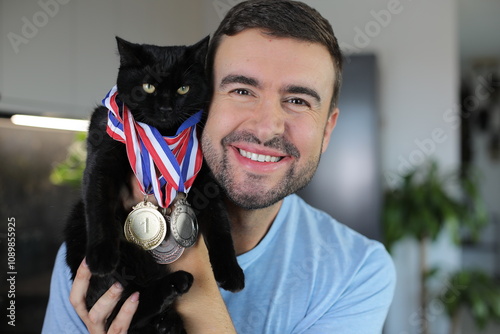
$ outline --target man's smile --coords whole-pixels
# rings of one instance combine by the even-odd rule
[[[241,156],[245,157],[254,161],[263,162],[276,162],[281,161],[282,157],[267,155],[259,154],[246,151],[240,148],[239,147],[239,152]]]

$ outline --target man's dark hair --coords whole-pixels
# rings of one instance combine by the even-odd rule
[[[213,69],[215,54],[223,36],[233,36],[247,29],[255,28],[262,29],[264,33],[271,36],[291,38],[320,44],[326,47],[332,57],[336,78],[333,89],[333,93],[330,110],[337,106],[342,74],[342,54],[330,23],[316,10],[301,2],[289,0],[249,0],[238,4],[229,11],[213,35],[208,51],[207,60],[207,73],[213,85]]]

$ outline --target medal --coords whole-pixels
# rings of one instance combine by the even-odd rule
[[[138,203],[129,214],[124,225],[124,232],[127,240],[140,246],[146,250],[150,250],[159,246],[166,236],[166,222],[164,216],[158,211],[156,206],[149,202],[146,201]]]
[[[203,158],[198,139],[197,125],[201,120],[203,111],[201,110],[192,115],[180,125],[174,136],[164,136],[154,127],[135,120],[132,113],[118,97],[117,86],[111,89],[102,102],[108,108],[108,115],[106,131],[114,140],[124,143],[131,169],[136,177],[142,192],[145,196],[153,194],[162,209],[171,211],[171,214],[165,217],[158,211],[156,206],[146,201],[135,206],[124,224],[125,237],[129,241],[137,244],[150,253],[158,263],[170,263],[176,260],[183,252],[185,247],[190,247],[195,243],[198,233],[198,226],[194,212],[185,199],[179,199],[177,204],[172,204],[177,195],[184,195],[188,193],[202,165]],[[167,239],[167,229],[166,218],[170,223]]]
[[[184,251],[184,247],[179,246],[172,236],[172,233],[169,232],[167,238],[157,247],[150,251],[150,253],[158,264],[169,264],[175,262],[182,255]]]
[[[198,234],[198,226],[196,216],[190,205],[185,198],[175,199],[169,219],[171,234],[177,243],[181,246],[187,248],[192,246],[196,242]]]

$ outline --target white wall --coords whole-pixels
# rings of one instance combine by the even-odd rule
[[[379,108],[381,114],[381,157],[382,169],[387,183],[393,184],[396,175],[403,173],[411,166],[419,165],[425,157],[433,156],[446,168],[457,168],[459,160],[459,134],[456,119],[459,81],[458,76],[458,58],[456,5],[454,0],[434,1],[407,1],[381,0],[362,2],[311,0],[307,2],[324,14],[330,21],[344,50],[348,52],[374,52],[379,60],[380,95]],[[406,242],[396,249],[394,258],[396,263],[399,279],[393,304],[385,331],[391,334],[421,333],[417,316],[419,291],[416,272],[418,261],[417,247],[413,242]],[[450,271],[459,266],[461,254],[444,236],[431,250],[431,262],[440,264]],[[437,332],[443,332],[443,310],[432,309],[430,326]]]
[[[138,1],[130,0],[110,1],[88,0],[84,1],[66,0],[40,0],[36,1],[22,0],[15,1],[0,0],[0,93],[2,97],[0,101],[0,111],[12,111],[86,118],[92,109],[115,83],[118,65],[114,36],[118,35],[133,42],[166,45],[193,43],[204,36],[201,31],[201,12],[196,3],[179,0],[160,1],[152,0]]]
[[[363,4],[347,2],[329,4],[324,1],[309,1],[323,12],[332,23],[340,41],[345,50],[354,50],[360,52],[374,52],[378,57],[380,68],[380,97],[382,148],[382,164],[385,171],[404,172],[405,161],[416,165],[427,152],[436,154],[442,163],[451,166],[457,165],[458,157],[458,132],[443,120],[446,111],[456,105],[458,84],[455,4],[453,0],[441,1],[437,4],[432,1],[371,1]],[[433,129],[442,128],[447,138],[441,143],[436,143],[434,151],[431,142]],[[374,13],[390,13],[392,8],[393,15],[382,24],[378,23]],[[428,143],[428,149],[420,149],[415,141]],[[363,40],[359,31],[363,31],[368,38]]]

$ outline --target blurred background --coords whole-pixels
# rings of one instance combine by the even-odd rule
[[[490,0],[419,0],[326,1],[304,0],[330,20],[346,58],[345,80],[340,99],[341,115],[330,145],[311,184],[299,194],[305,199],[361,233],[386,243],[396,264],[399,279],[394,300],[385,328],[386,334],[441,333],[499,333],[500,311],[500,81],[500,1]],[[30,127],[14,124],[19,115],[50,116],[85,120],[115,82],[118,65],[114,35],[133,42],[164,45],[191,44],[213,32],[225,14],[238,0],[144,0],[73,1],[69,0],[0,0],[0,220],[0,308],[9,316],[12,286],[7,279],[15,275],[16,327],[8,325],[9,317],[1,316],[0,333],[39,333],[45,312],[54,257],[61,242],[64,218],[79,193],[78,180],[73,174],[85,153],[81,145],[85,135],[75,131]],[[8,247],[15,226],[15,260],[13,269]],[[480,177],[470,177],[472,170]]]

